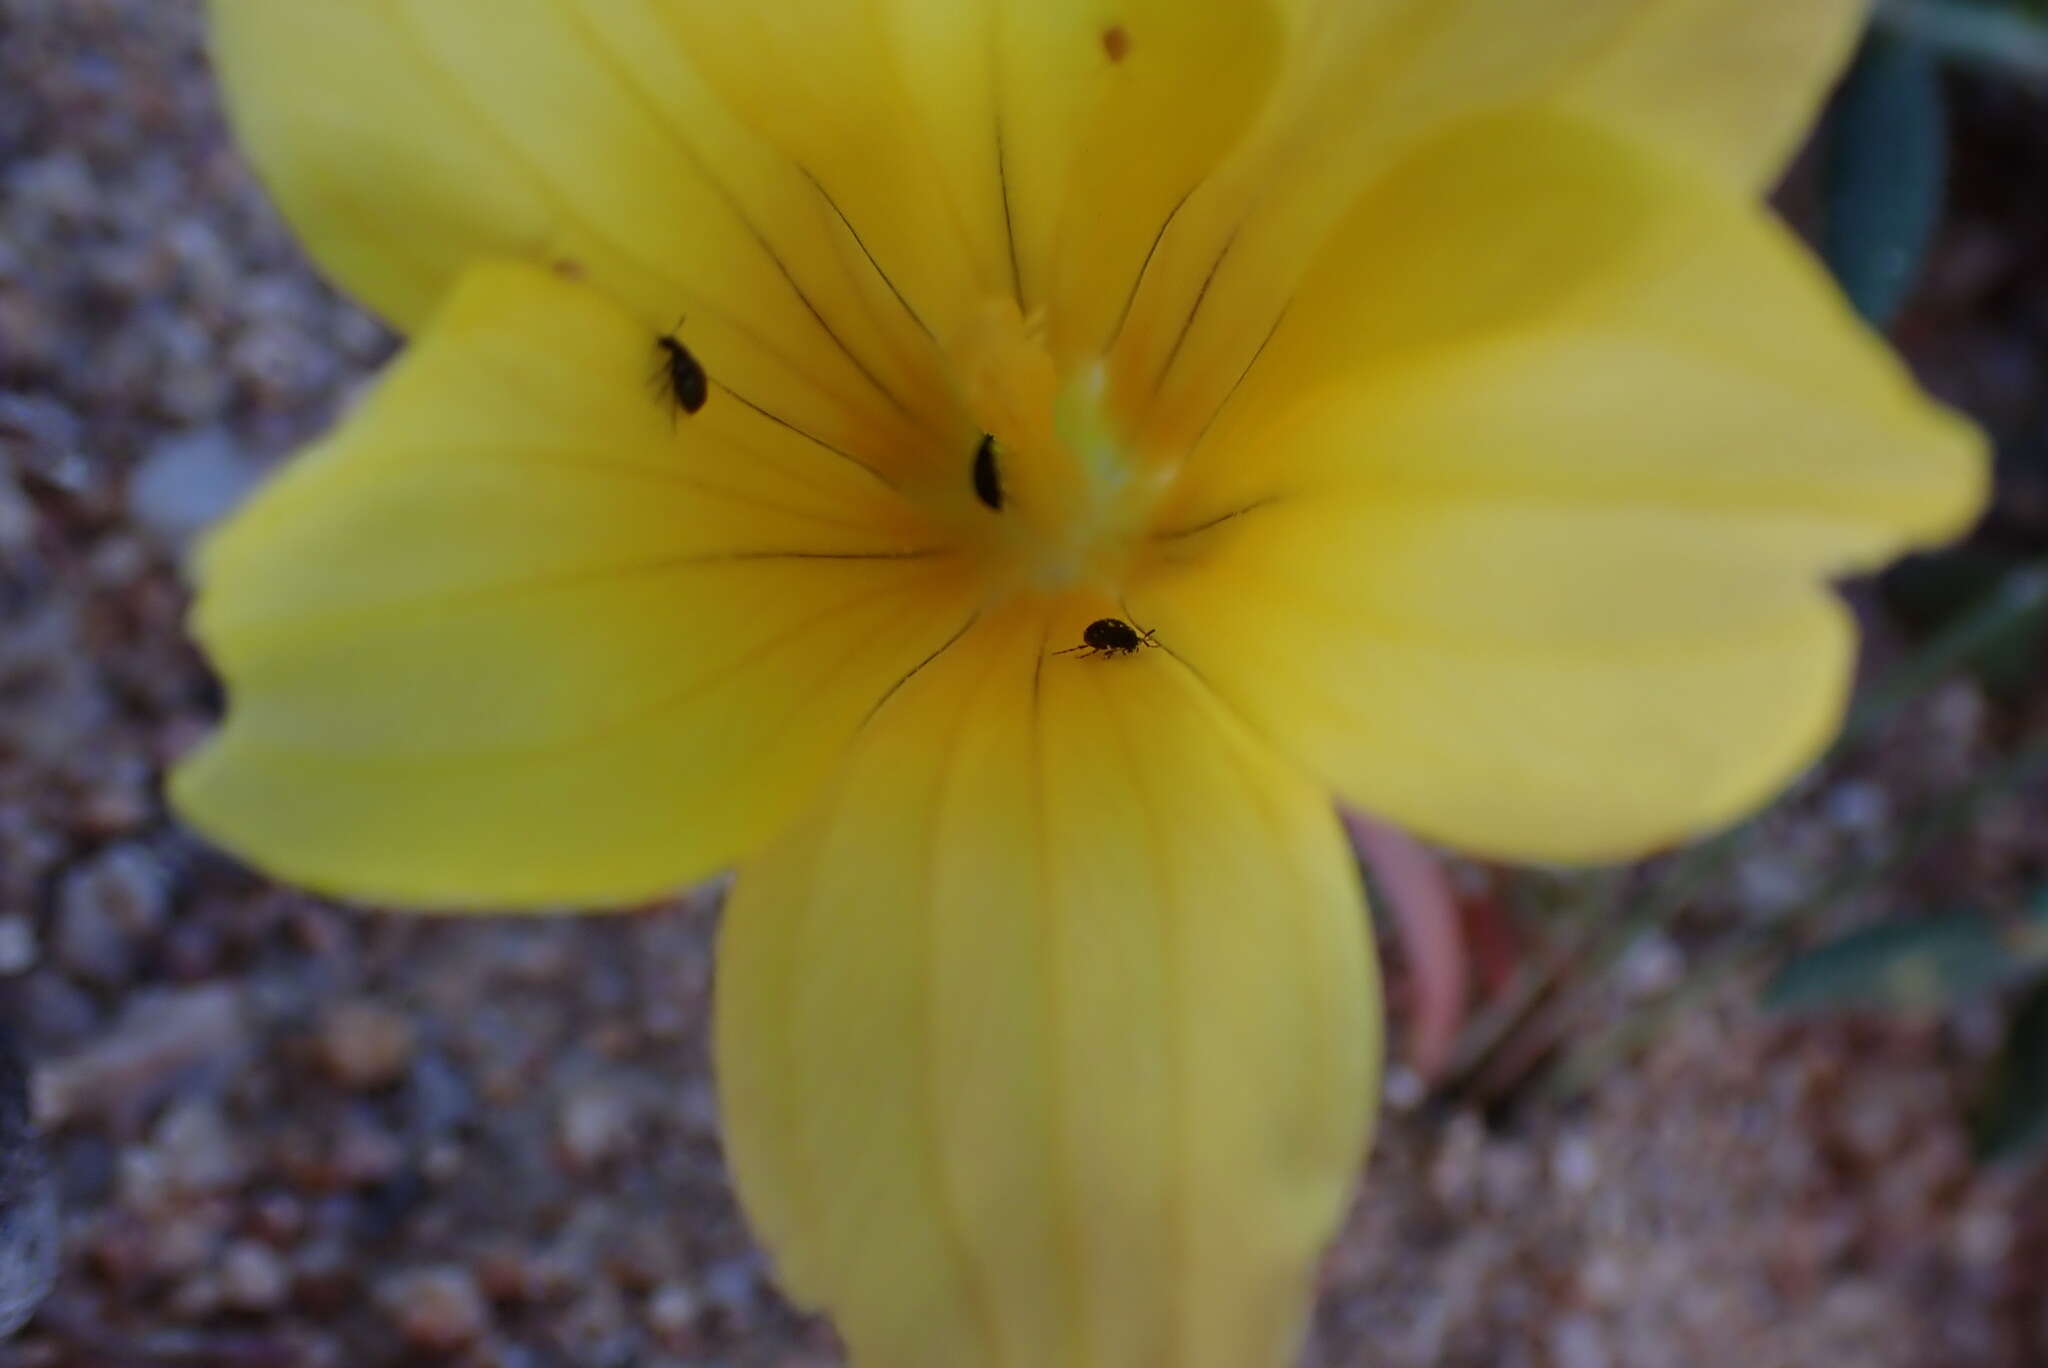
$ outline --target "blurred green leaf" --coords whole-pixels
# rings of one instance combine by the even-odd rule
[[[1823,255],[1857,309],[1876,326],[1886,325],[1912,289],[1942,208],[1946,153],[1945,107],[1934,60],[1922,44],[1909,38],[1875,32],[1867,41],[1834,101],[1821,151],[1826,221],[1822,239]]]
[[[1966,654],[1956,663],[1972,671],[1988,689],[2007,698],[2024,693],[2040,675],[2042,657],[2048,649],[2048,599],[2038,559],[1998,547],[1964,545],[1903,561],[1886,572],[1881,582],[1888,605],[1910,625],[1923,630],[1940,630],[1944,625],[1977,613],[1988,629],[1971,637]]]
[[[2031,967],[2015,937],[1980,913],[1955,913],[1868,927],[1808,951],[1788,962],[1764,990],[1765,1006],[1780,1010],[1814,1010],[1872,1006],[1921,1011],[1934,1010],[1964,998],[1987,994],[2025,975]]]
[[[2007,1036],[1977,1114],[1976,1135],[1980,1156],[1989,1159],[2017,1159],[2029,1154],[2048,1141],[2048,980],[2042,981],[2023,998],[2009,1024]]]
[[[1874,16],[1875,23],[1886,31],[1922,42],[1944,59],[1967,64],[1986,73],[2032,80],[2048,79],[2048,30],[2036,16],[2048,15],[2048,7],[2034,2],[2023,6],[1971,3],[1960,0],[1879,0]]]

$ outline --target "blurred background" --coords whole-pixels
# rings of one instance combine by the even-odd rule
[[[395,341],[315,277],[229,142],[209,79],[197,0],[0,0],[0,1368],[286,1368],[409,1363],[581,1368],[836,1364],[833,1338],[780,1303],[736,1216],[720,1158],[703,1026],[718,889],[626,916],[437,922],[344,909],[268,884],[194,842],[164,812],[158,777],[216,716],[219,692],[181,631],[181,563],[196,533],[341,409]],[[1868,629],[1862,700],[1841,745],[1770,812],[1712,842],[1629,869],[1569,872],[1443,865],[1449,905],[1382,917],[1396,1022],[1385,1115],[1362,1198],[1328,1262],[1311,1365],[2048,1365],[2048,416],[2048,6],[1911,0],[1880,6],[1879,25],[1779,202],[1935,392],[1979,418],[2000,446],[1997,504],[1971,542],[1848,589]]]

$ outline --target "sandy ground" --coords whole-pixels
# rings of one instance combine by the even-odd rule
[[[181,632],[180,560],[194,532],[329,417],[394,344],[312,274],[229,144],[213,100],[192,0],[0,0],[0,1016],[26,1054],[64,1213],[58,1290],[0,1354],[0,1368],[327,1365],[830,1365],[833,1337],[778,1300],[726,1189],[703,1037],[716,892],[625,916],[436,922],[339,908],[256,879],[177,828],[156,791],[163,767],[210,724],[219,694]],[[2048,1180],[2039,1172],[1973,1166],[1959,1110],[1999,1027],[1995,1004],[1939,1021],[1772,1022],[1740,977],[1578,1103],[1512,1099],[1488,1113],[1430,1099],[1398,1072],[1360,1201],[1330,1258],[1309,1361],[1318,1365],[2022,1365],[2048,1362]],[[1981,767],[2026,717],[1960,683],[1937,692],[1870,758],[1807,782],[1712,893],[1601,979],[1589,1031],[1655,1001],[1720,937],[1793,906],[1824,874],[1885,845],[1921,794]],[[2048,295],[2012,222],[2028,192],[2001,188],[1957,219],[1907,338],[1935,384],[2002,426],[2039,422]],[[1828,926],[1960,897],[2008,897],[2042,871],[2043,794],[2024,791],[1882,889],[1825,910]],[[2042,113],[1985,103],[1985,147]]]

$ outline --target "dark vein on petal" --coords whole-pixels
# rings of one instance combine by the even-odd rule
[[[1223,709],[1234,717],[1253,735],[1257,736],[1270,747],[1275,754],[1291,754],[1289,750],[1278,743],[1267,730],[1248,715],[1229,697],[1212,683],[1206,674],[1166,642],[1155,640],[1155,644],[1161,648],[1209,693]],[[1126,595],[1119,594],[1117,601],[1126,621],[1135,623],[1140,620],[1133,615]]]
[[[854,561],[900,561],[926,559],[949,553],[949,548],[919,548],[910,550],[875,552],[843,552],[779,550],[722,553],[701,558],[706,561],[825,560]]]
[[[764,233],[721,179],[716,176],[697,149],[645,90],[634,72],[620,63],[607,44],[591,32],[588,21],[574,4],[563,7],[567,17],[619,84],[665,133],[670,143],[681,151],[699,178],[710,187],[732,215],[741,224],[826,336],[881,396],[904,417],[922,428],[923,422],[835,330]]]
[[[1169,532],[1156,534],[1150,539],[1156,542],[1179,540],[1195,536],[1242,516],[1280,501],[1281,495],[1270,495],[1231,511],[1212,517],[1203,523]]]
[[[1021,313],[1025,309],[1021,277],[1021,272],[1013,223],[1011,201],[1007,180],[1005,145],[1001,117],[1000,95],[998,91],[995,136],[996,164],[1003,215],[1005,235],[1014,297]]]
[[[1156,642],[1159,646],[1232,716],[1253,735],[1261,739],[1275,754],[1286,755],[1294,753],[1279,744],[1269,731],[1246,713],[1238,704],[1214,684],[1208,676],[1179,652],[1165,642]],[[1126,603],[1125,612],[1130,612]]]
[[[644,710],[638,711],[595,733],[577,738],[578,745],[670,711],[706,689],[728,680],[743,670],[824,622],[838,621],[861,606],[908,594],[922,585],[908,583],[893,583],[878,589],[867,589],[797,623],[765,640],[740,657],[690,681]]]
[[[1034,728],[1037,723],[1039,710],[1041,705],[1043,672],[1047,654],[1046,648],[1049,644],[1050,628],[1050,617],[1042,622],[1040,644],[1038,650],[1032,679],[1031,700]]]
[[[477,456],[470,456],[461,445],[441,448],[439,455],[466,464],[473,463],[496,471],[523,463],[574,474],[594,472],[608,479],[632,480],[660,486],[692,490],[708,498],[849,531],[871,531],[871,522],[834,517],[827,513],[777,501],[768,495],[730,487],[663,466],[581,456],[555,456],[550,447],[525,452],[516,448],[494,448]],[[800,482],[800,478],[775,463],[774,470],[785,479]],[[764,457],[760,464],[771,465],[771,458]]]
[[[1173,206],[1155,234],[1127,295],[1115,325],[1111,329],[1104,347],[1105,352],[1111,349],[1124,330],[1153,260],[1169,228],[1194,191],[1192,186]]]
[[[877,275],[884,283],[908,316],[936,347],[937,341],[935,335],[885,270],[881,266],[850,219],[814,174],[800,164],[793,163],[831,209]]]
[[[1017,251],[1007,177],[1004,119],[1003,45],[1006,15],[1004,4],[998,3],[989,7],[986,33],[989,41],[986,56],[990,107],[993,117],[995,164],[1013,294],[1020,312],[1024,310],[1021,269]]]
[[[953,634],[889,686],[864,717],[861,724],[863,729],[894,696],[916,676],[957,643],[975,624],[981,615],[981,610],[976,608]]]
[[[1209,269],[1152,387],[1154,398],[1160,392],[1182,349],[1216,276],[1235,243],[1238,230],[1233,230]]]
[[[731,388],[728,384],[713,377],[712,382],[741,404],[808,441],[864,471],[893,492],[902,493],[894,481],[851,453],[819,437]]]
[[[697,293],[671,274],[663,264],[647,256],[576,209],[574,202],[559,191],[551,171],[526,153],[519,139],[512,135],[489,109],[474,98],[401,8],[383,0],[391,25],[411,44],[428,78],[437,78],[453,104],[470,115],[481,132],[497,145],[509,163],[524,172],[535,192],[549,204],[563,227],[576,231],[649,280],[693,296]],[[817,381],[747,322],[712,308],[711,313],[793,374],[804,378],[832,404],[847,404],[845,398]]]
[[[1190,456],[1199,448],[1215,424],[1236,396],[1241,386],[1263,356],[1267,347],[1288,315],[1292,302],[1291,297],[1276,317],[1258,346],[1223,397],[1211,412],[1188,449]]]
[[[922,590],[922,584],[893,582],[877,588],[872,586],[777,630],[739,655],[689,679],[675,689],[601,725],[566,736],[526,744],[480,743],[403,752],[397,763],[412,763],[424,758],[476,757],[547,753],[602,741],[662,716],[724,682],[822,624],[838,621],[863,606]],[[277,748],[281,753],[318,755],[337,752],[351,758],[359,758],[359,748],[352,746],[310,746],[302,743]]]

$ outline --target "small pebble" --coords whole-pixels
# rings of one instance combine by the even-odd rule
[[[406,1151],[402,1140],[369,1116],[354,1114],[342,1122],[332,1141],[327,1175],[332,1182],[343,1187],[372,1186],[389,1180],[401,1171],[405,1165]]]
[[[245,1181],[250,1165],[240,1137],[212,1100],[194,1099],[179,1103],[168,1110],[153,1132],[153,1147],[163,1161],[166,1180],[175,1188],[188,1194],[203,1194],[233,1191]]]
[[[40,949],[33,924],[25,916],[11,915],[0,916],[0,977],[20,974],[33,967],[38,958]]]
[[[752,1256],[722,1260],[711,1265],[703,1274],[704,1299],[737,1325],[749,1325],[758,1313],[763,1289],[760,1266]]]
[[[463,1146],[455,1140],[441,1139],[430,1143],[420,1155],[419,1169],[422,1176],[432,1182],[443,1183],[453,1182],[464,1171],[466,1156]]]
[[[1954,1245],[1959,1259],[1964,1265],[1987,1271],[1996,1270],[2004,1264],[2014,1244],[2014,1224],[2012,1211],[2001,1207],[1980,1203],[1966,1209],[1956,1222]]]
[[[60,898],[59,911],[54,930],[52,950],[55,962],[76,980],[101,987],[117,987],[126,983],[134,969],[133,949],[115,921],[98,901],[75,895],[76,886],[67,880]]]
[[[286,1245],[298,1239],[305,1229],[307,1222],[305,1206],[298,1200],[285,1192],[268,1193],[257,1200],[249,1210],[249,1228],[260,1238],[274,1245]]]
[[[1560,1317],[1550,1327],[1549,1338],[1552,1361],[1557,1368],[1609,1368],[1614,1360],[1604,1341],[1598,1322],[1585,1313],[1571,1313]]]
[[[695,1326],[703,1309],[702,1301],[692,1289],[682,1283],[670,1282],[658,1286],[648,1297],[645,1308],[645,1317],[649,1328],[658,1336],[673,1345],[686,1340]]]
[[[214,1262],[224,1242],[227,1211],[224,1204],[215,1203],[179,1208],[167,1216],[159,1216],[149,1222],[143,1265],[150,1276],[161,1278],[185,1277],[199,1273]]]
[[[1599,1158],[1594,1146],[1583,1134],[1571,1134],[1560,1138],[1552,1152],[1550,1168],[1552,1178],[1564,1191],[1582,1196],[1592,1191],[1598,1182],[1600,1174]]]
[[[35,534],[36,520],[33,508],[21,490],[19,482],[9,471],[0,470],[0,559],[25,555]]]
[[[256,470],[234,438],[222,429],[212,428],[175,435],[158,443],[143,460],[128,484],[129,511],[136,524],[173,549],[183,549],[199,532],[230,512],[255,482]]]
[[[1685,977],[1685,960],[1683,952],[1670,936],[1661,931],[1653,931],[1642,936],[1624,952],[1614,970],[1618,986],[1625,997],[1633,1001],[1639,1001],[1661,995],[1675,988]]]
[[[561,1153],[574,1168],[587,1170],[624,1156],[632,1146],[637,1119],[632,1099],[616,1086],[602,1083],[576,1085],[562,1104],[556,1132]]]
[[[216,1314],[222,1306],[222,1286],[220,1277],[210,1273],[201,1272],[181,1281],[171,1294],[169,1301],[171,1311],[180,1320],[191,1322],[207,1320]]]
[[[325,1320],[360,1305],[360,1270],[358,1261],[349,1247],[338,1239],[323,1238],[298,1250],[293,1257],[292,1294],[295,1305]]]
[[[396,1009],[378,1002],[365,999],[341,1003],[328,1010],[320,1031],[319,1048],[322,1061],[331,1075],[343,1085],[360,1091],[386,1087],[402,1078],[410,1064],[417,1044],[411,1021]]]
[[[1388,1066],[1382,1090],[1382,1098],[1386,1106],[1395,1112],[1409,1112],[1420,1106],[1427,1096],[1427,1086],[1419,1075],[1406,1065],[1397,1063]]]
[[[261,1242],[244,1239],[231,1244],[222,1257],[219,1275],[220,1298],[224,1304],[234,1309],[252,1312],[270,1311],[282,1305],[290,1289],[290,1273],[285,1263],[275,1251]]]
[[[614,1285],[600,1280],[588,1286],[572,1303],[562,1309],[555,1319],[554,1331],[573,1362],[592,1368],[635,1368],[639,1342],[643,1338],[633,1322],[632,1309]]]
[[[1824,803],[1824,811],[1829,821],[1841,830],[1860,833],[1874,832],[1883,828],[1890,816],[1891,800],[1880,785],[1867,780],[1847,780],[1828,790]]]
[[[403,1340],[413,1348],[427,1352],[450,1353],[474,1344],[489,1334],[491,1323],[490,1309],[471,1274],[457,1266],[418,1269],[391,1277],[378,1286],[375,1298]]]
[[[1627,1259],[1617,1252],[1603,1248],[1595,1250],[1580,1266],[1577,1278],[1577,1291],[1586,1302],[1599,1307],[1621,1307],[1627,1305],[1631,1284],[1631,1266]]]
[[[512,1304],[538,1304],[572,1291],[579,1281],[560,1262],[545,1255],[531,1253],[516,1245],[509,1244],[484,1251],[475,1260],[474,1271],[480,1286],[488,1298],[494,1302]]]
[[[114,846],[66,874],[60,886],[52,952],[57,963],[76,978],[105,987],[120,987],[132,976],[142,944],[160,932],[169,911],[169,892],[164,870],[155,857],[136,845]]]
[[[167,1213],[176,1206],[176,1196],[168,1176],[168,1166],[160,1152],[151,1146],[130,1148],[120,1153],[116,1165],[116,1188],[119,1205],[126,1211],[146,1217]]]
[[[136,994],[113,1027],[84,1048],[38,1070],[34,1082],[36,1113],[45,1125],[71,1124],[92,1117],[105,1117],[121,1128],[131,1124],[176,1086],[188,1097],[204,1096],[223,1083],[252,1047],[237,993],[229,984],[217,984]]]

